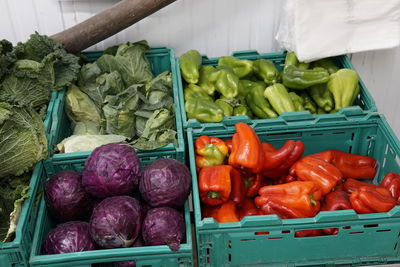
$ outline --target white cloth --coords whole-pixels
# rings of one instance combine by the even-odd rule
[[[295,52],[300,61],[308,62],[326,57],[370,50],[393,48],[400,44],[400,0],[286,0],[284,6],[280,23],[276,39],[284,49]]]

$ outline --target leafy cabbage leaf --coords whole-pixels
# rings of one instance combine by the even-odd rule
[[[22,107],[18,106],[14,106],[4,102],[0,102],[0,178],[12,175],[18,176],[32,168],[34,164],[43,159],[47,156],[47,140],[45,134],[45,130],[41,116],[33,109],[26,106]]]

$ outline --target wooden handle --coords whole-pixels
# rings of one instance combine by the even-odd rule
[[[123,0],[106,10],[64,31],[51,36],[52,39],[62,43],[67,51],[71,53],[77,53],[115,34],[157,11],[173,2],[177,0]]]

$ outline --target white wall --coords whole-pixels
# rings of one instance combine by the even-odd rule
[[[282,1],[276,0],[179,0],[174,3],[116,35],[90,48],[90,50],[99,50],[116,43],[146,39],[153,46],[166,46],[174,48],[177,56],[189,49],[196,49],[209,56],[217,56],[228,55],[233,51],[250,49],[265,53],[281,50],[274,38],[279,21]],[[51,35],[76,24],[103,10],[117,2],[117,0],[60,0],[0,0],[0,39],[4,38],[14,42],[26,40],[32,32],[37,31],[42,34]],[[400,136],[400,120],[396,119],[400,111],[400,92],[398,88],[396,74],[400,74],[400,48],[388,50],[353,54],[352,60],[361,77],[376,100],[379,111],[385,114],[398,136]]]

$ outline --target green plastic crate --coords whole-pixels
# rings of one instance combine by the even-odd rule
[[[50,255],[41,255],[41,246],[46,234],[56,225],[48,215],[44,199],[42,196],[40,204],[39,212],[32,244],[32,248],[29,262],[31,266],[58,267],[66,266],[71,267],[89,267],[96,263],[108,263],[127,260],[135,260],[138,267],[181,267],[192,266],[192,236],[189,208],[189,200],[185,202],[184,211],[184,217],[186,225],[186,241],[180,245],[179,251],[171,251],[168,246],[153,246],[97,250],[81,252]],[[49,159],[44,162],[45,170],[40,178],[44,181],[59,171],[67,169],[78,171],[82,171],[86,159],[59,161],[55,161]],[[158,155],[150,157],[139,157],[143,167],[159,157]],[[157,153],[153,152],[153,155]]]
[[[27,267],[29,260],[29,254],[31,249],[33,236],[39,203],[39,196],[41,193],[41,182],[40,177],[43,171],[43,166],[42,162],[36,163],[36,165],[32,173],[29,192],[28,191],[29,197],[24,202],[19,220],[17,224],[15,238],[12,242],[0,242],[0,267],[18,267],[22,266]],[[46,116],[44,120],[44,124],[47,138],[49,141],[50,135],[50,128],[57,123],[52,121],[52,111],[57,98],[59,97],[59,93],[54,90],[51,94],[51,99],[48,105]]]
[[[249,216],[236,223],[218,223],[212,218],[201,218],[201,212],[194,156],[193,142],[201,135],[215,136],[224,139],[230,138],[235,131],[233,126],[222,125],[210,131],[199,129],[187,129],[189,157],[192,176],[194,211],[199,266],[300,266],[311,265],[324,266],[376,264],[380,264],[400,261],[399,247],[400,225],[400,206],[395,207],[387,213],[357,214],[353,210],[331,211],[320,212],[316,217],[300,219],[281,219],[275,215]],[[375,113],[370,113],[363,119],[356,122],[342,118],[328,116],[302,121],[288,121],[278,117],[276,125],[253,122],[251,126],[255,129],[261,141],[268,141],[278,148],[288,139],[302,140],[305,145],[305,155],[323,151],[327,149],[336,149],[357,154],[371,156],[379,162],[379,171],[373,182],[378,184],[387,172],[400,172],[400,143],[386,122],[385,118]],[[339,228],[339,235],[308,237],[295,237],[294,233],[299,230],[320,229]]]
[[[148,151],[138,150],[138,154],[145,156],[152,155],[155,151],[162,156],[167,155],[182,162],[184,161],[185,153],[185,146],[184,142],[182,120],[179,114],[181,111],[176,83],[176,81],[173,81],[173,95],[175,107],[175,120],[177,145],[169,144],[154,151]],[[56,144],[60,143],[64,139],[72,135],[72,131],[69,119],[68,118],[64,111],[65,93],[66,93],[64,89],[54,105],[52,119],[55,123],[50,132],[51,144],[51,151],[53,152]],[[175,72],[175,62],[173,49],[164,47],[152,47],[146,55],[151,65],[153,74],[157,75],[167,70],[171,70],[173,80],[178,78]],[[52,158],[57,161],[72,160],[86,158],[92,151],[87,151],[85,152],[63,153],[57,154],[53,154]],[[102,55],[104,51],[96,51],[92,52],[85,52],[84,55],[87,56],[90,61],[94,61]]]
[[[179,99],[182,112],[182,120],[184,128],[205,128],[209,127],[211,129],[220,125],[233,124],[240,122],[250,123],[252,120],[246,116],[234,116],[224,117],[223,121],[219,123],[201,123],[196,119],[188,119],[186,115],[183,90],[184,88],[183,84],[185,83],[182,78],[179,63],[179,59],[176,59],[176,70],[175,72],[178,77],[174,80],[179,90]],[[377,111],[375,102],[361,79],[359,80],[360,94],[356,101],[356,105],[354,106],[342,108],[338,113],[327,114],[331,117],[335,117],[343,115],[351,117],[354,119],[366,116],[369,112],[373,112]],[[240,51],[232,53],[232,56],[242,59],[254,60],[261,59],[266,59],[273,62],[278,69],[278,70],[282,71],[287,53],[283,52],[260,54],[254,50],[249,50],[247,51]],[[341,56],[332,57],[332,58],[336,65],[341,68],[346,68],[355,69],[346,55]],[[312,119],[322,115],[314,115],[307,111],[285,113],[293,119],[301,121],[305,118]],[[217,65],[219,58],[209,58],[206,56],[202,56],[202,65]],[[272,124],[279,121],[279,117],[276,119],[257,119],[256,121],[268,122]],[[357,118],[353,118],[356,114]]]

